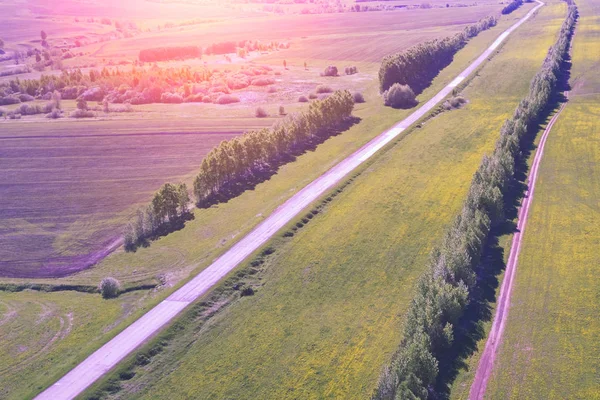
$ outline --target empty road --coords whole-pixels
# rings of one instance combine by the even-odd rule
[[[158,332],[188,305],[203,295],[252,253],[264,244],[278,231],[294,218],[304,209],[337,184],[352,171],[397,137],[410,126],[428,113],[487,59],[510,34],[533,15],[544,3],[536,0],[538,5],[526,15],[504,32],[467,68],[437,94],[408,117],[375,138],[301,190],[278,208],[252,231],[232,247],[207,268],[91,355],[54,384],[39,395],[35,399],[60,400],[74,398],[152,336]]]
[[[511,248],[497,304],[495,318],[476,372],[475,378],[470,390],[469,400],[480,400],[484,398],[488,380],[491,374],[496,356],[508,315],[511,294],[521,247],[523,235],[534,193],[538,170],[543,154],[548,135],[566,104],[565,102],[551,119],[542,136],[531,169],[526,193],[518,215],[517,227],[512,240]]]

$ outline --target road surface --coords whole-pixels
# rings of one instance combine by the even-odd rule
[[[539,4],[525,16],[500,35],[489,48],[458,76],[431,99],[405,119],[372,140],[301,190],[278,208],[252,231],[232,247],[212,264],[183,286],[95,352],[36,398],[40,400],[58,400],[74,398],[152,336],[158,332],[186,307],[205,293],[295,217],[304,209],[337,184],[354,169],[366,161],[410,126],[428,113],[486,60],[511,33],[532,16],[535,11],[545,4],[536,0]]]
[[[477,369],[474,381],[471,387],[469,396],[469,400],[480,400],[484,398],[488,380],[491,374],[496,356],[504,330],[509,310],[511,293],[521,247],[523,235],[534,193],[538,170],[543,154],[548,135],[566,104],[565,101],[551,119],[542,136],[534,159],[529,178],[529,185],[518,215],[517,228],[513,238],[503,281],[500,292],[493,324]],[[567,91],[564,96],[569,96]]]

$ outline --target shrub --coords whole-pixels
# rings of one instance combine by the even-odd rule
[[[42,113],[42,108],[38,105],[21,104],[15,111],[16,112],[22,115],[34,115]]]
[[[13,111],[7,113],[8,118],[12,120],[19,119],[21,119],[21,114],[16,113]]]
[[[235,103],[240,102],[240,99],[236,96],[231,95],[227,94],[222,94],[224,95],[221,95],[217,98],[216,103],[222,105]]]
[[[102,280],[99,287],[100,292],[103,298],[106,299],[114,298],[118,296],[121,290],[119,281],[111,277],[107,277]]]
[[[350,75],[357,74],[358,72],[358,70],[356,66],[352,66],[350,67],[346,67],[345,69],[345,73],[346,75]]]
[[[95,117],[95,115],[92,111],[86,110],[78,109],[72,112],[71,111],[70,117],[73,118],[91,118]]]
[[[46,114],[46,118],[55,119],[62,117],[62,115],[61,110],[57,109],[53,109],[50,113]]]
[[[254,79],[251,82],[252,85],[257,86],[267,86],[275,83],[275,80],[272,78],[265,77],[262,77]]]
[[[17,104],[21,102],[19,98],[17,96],[13,95],[8,95],[10,96],[0,97],[0,105],[8,105]]]
[[[338,76],[338,70],[336,66],[327,66],[322,74],[322,76],[334,76],[332,77]]]
[[[467,102],[467,101],[464,97],[460,96],[456,96],[448,100],[443,103],[443,107],[447,110],[460,108],[461,106]]]
[[[212,98],[209,96],[205,96],[202,98],[202,102],[205,103],[212,103]]]
[[[364,97],[361,92],[354,92],[353,94],[353,98],[354,102],[358,104],[359,103],[363,103],[365,102]]]
[[[315,93],[310,93],[309,95],[309,99],[313,100],[318,98],[318,95]]]
[[[85,99],[81,98],[80,97],[77,101],[77,109],[80,110],[87,111],[88,109],[87,101]]]
[[[5,116],[8,112],[8,110],[4,108],[0,107],[0,117]]]
[[[279,109],[279,115],[283,115],[282,116],[286,114],[285,111],[285,110],[283,106],[280,106]]]
[[[303,103],[305,103],[309,101],[307,97],[303,95],[302,95],[298,98],[298,102]]]
[[[255,112],[255,116],[258,118],[264,118],[268,116],[267,112],[261,107],[258,107]]]
[[[277,88],[273,87],[275,86],[270,86],[268,90],[268,93],[275,93],[277,92]]]
[[[403,85],[395,83],[383,95],[386,106],[390,106],[394,108],[411,108],[417,104],[414,92],[412,90],[409,85]]]
[[[163,93],[161,96],[161,102],[164,103],[178,104],[183,102],[183,98],[180,94],[174,93]]]
[[[318,85],[316,89],[316,93],[320,94],[327,93],[332,93],[333,91],[331,88],[331,87],[324,85]]]
[[[33,101],[34,99],[34,97],[28,94],[19,94],[18,97],[21,102],[26,102]]]

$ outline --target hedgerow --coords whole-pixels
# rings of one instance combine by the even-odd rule
[[[449,37],[429,41],[419,44],[399,53],[386,56],[383,60],[379,70],[380,92],[385,92],[395,83],[409,85],[416,94],[420,94],[440,71],[452,62],[454,54],[464,46],[469,39],[496,25],[497,17],[489,16],[465,28],[462,32]]]
[[[447,232],[440,246],[433,251],[425,272],[418,282],[415,296],[410,304],[403,335],[403,339],[389,366],[383,371],[372,400],[413,399],[424,399],[435,396],[434,387],[438,374],[439,359],[452,343],[456,324],[463,314],[477,281],[475,270],[480,260],[491,228],[504,222],[504,198],[514,177],[515,162],[521,157],[521,150],[530,139],[527,134],[535,129],[544,112],[550,105],[557,86],[564,60],[568,55],[570,41],[577,18],[577,7],[570,2],[567,16],[561,28],[558,40],[550,49],[541,69],[532,80],[527,97],[521,101],[512,118],[506,121],[500,132],[500,137],[491,156],[485,156],[473,179],[463,208]]]
[[[511,13],[517,9],[523,4],[523,0],[513,0],[506,6],[502,9],[501,14],[506,15]]]
[[[208,153],[201,164],[200,171],[194,181],[194,192],[197,202],[201,203],[212,197],[217,196],[230,185],[235,182],[245,181],[255,174],[260,174],[263,169],[287,156],[294,150],[305,145],[315,136],[325,134],[329,128],[335,127],[350,117],[354,104],[352,96],[349,91],[337,91],[325,100],[317,100],[310,103],[308,110],[302,113],[287,116],[285,120],[272,128],[252,131],[234,139],[222,142]]]
[[[143,62],[152,62],[173,60],[180,59],[197,58],[201,57],[202,53],[201,49],[196,46],[185,46],[183,47],[165,47],[145,49],[141,50],[139,54],[139,60]]]

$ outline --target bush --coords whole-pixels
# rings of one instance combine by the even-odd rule
[[[298,98],[298,102],[303,103],[305,103],[309,101],[307,97],[303,95],[302,95]]]
[[[78,109],[72,112],[71,111],[70,117],[73,118],[91,118],[95,117],[95,116],[94,112],[87,110]]]
[[[87,101],[85,99],[81,98],[80,97],[77,101],[77,109],[80,110],[87,111],[88,109]]]
[[[15,111],[15,112],[20,114],[23,115],[32,115],[41,114],[42,112],[42,108],[38,105],[21,104]]]
[[[333,91],[331,88],[331,87],[324,85],[318,85],[316,89],[316,93],[320,94],[327,93],[332,93]]]
[[[12,120],[21,119],[21,114],[16,113],[13,111],[9,112],[8,112],[7,116]]]
[[[0,117],[5,116],[8,112],[8,110],[4,108],[0,107]]]
[[[353,98],[354,102],[358,104],[359,103],[363,103],[365,102],[364,97],[361,92],[354,92],[353,94]]]
[[[275,83],[275,80],[272,78],[265,77],[262,77],[254,79],[251,82],[252,85],[257,86],[267,86]]]
[[[338,70],[336,66],[328,66],[324,71],[322,74],[322,76],[331,76],[333,77],[338,76]]]
[[[26,102],[33,101],[34,99],[34,97],[28,94],[19,94],[18,97],[21,102]]]
[[[261,107],[258,107],[255,112],[255,116],[258,118],[264,118],[268,116],[267,112]]]
[[[315,93],[310,93],[309,95],[309,99],[313,100],[318,98],[318,95]]]
[[[345,73],[346,75],[350,75],[357,74],[358,72],[358,70],[356,66],[352,66],[350,67],[346,67],[345,69]]]
[[[417,104],[414,92],[412,90],[409,85],[403,85],[395,83],[384,93],[383,98],[384,96],[385,105],[395,108],[409,108],[413,107]]]
[[[275,93],[277,92],[277,88],[273,87],[275,86],[270,86],[268,90],[268,93]]]
[[[443,103],[443,107],[447,110],[460,108],[461,106],[467,102],[467,101],[464,97],[460,96],[456,96],[448,100]]]
[[[60,110],[58,109],[53,109],[50,113],[46,114],[46,118],[55,119],[61,118],[62,116],[62,114]]]
[[[180,94],[174,93],[163,93],[161,96],[161,102],[164,103],[178,104],[183,102],[183,98]]]
[[[239,98],[235,96],[227,94],[223,94],[217,98],[216,103],[222,105],[235,103],[240,102]]]
[[[104,299],[116,298],[120,294],[121,289],[119,281],[111,277],[107,277],[102,280],[100,284],[99,289],[101,294]]]
[[[17,96],[13,95],[8,95],[10,96],[0,97],[0,105],[7,105],[18,104],[21,102],[19,98]]]
[[[285,110],[283,106],[280,106],[279,109],[279,115],[286,115]]]

